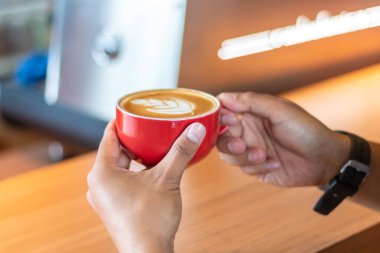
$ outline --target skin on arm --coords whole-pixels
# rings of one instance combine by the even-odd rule
[[[115,122],[111,121],[106,129],[98,151],[96,162],[88,175],[88,181],[89,189],[87,195],[88,200],[106,227],[119,252],[150,253],[174,252],[174,239],[180,223],[182,211],[182,205],[180,189],[180,183],[184,172],[203,140],[206,131],[203,125],[197,123],[190,125],[176,141],[167,155],[157,166],[148,170],[137,172],[139,165],[128,157],[120,146],[115,129]]]
[[[380,211],[380,183],[379,185],[380,179],[380,145],[375,143],[370,143],[372,156],[371,157],[370,169],[369,174],[365,180],[361,184],[358,192],[353,196],[352,200],[358,203],[371,208],[375,210]]]
[[[225,108],[222,113],[221,122],[229,126],[229,130],[219,138],[217,145],[223,160],[230,164],[239,166],[244,173],[255,176],[267,183],[284,187],[309,186],[317,186],[325,184],[338,173],[340,169],[349,158],[351,143],[348,137],[331,130],[296,104],[282,98],[264,94],[250,92],[246,93],[222,93],[219,98]],[[355,194],[353,200],[369,207],[380,210],[380,196],[376,193],[380,191],[380,183],[379,162],[380,150],[379,145],[372,143],[372,158],[370,174],[360,187],[359,192]]]

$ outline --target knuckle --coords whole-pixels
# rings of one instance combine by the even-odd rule
[[[279,102],[278,105],[278,109],[287,109],[292,108],[294,109],[301,110],[299,109],[303,110],[303,108],[297,104],[285,98],[279,97],[275,97],[275,99]]]
[[[160,188],[164,187],[165,188],[178,188],[180,184],[181,178],[179,175],[171,173],[166,173],[162,179],[159,183]]]
[[[233,166],[237,166],[241,164],[236,160],[234,156],[228,154],[222,153],[221,154],[220,156],[221,160],[222,160],[228,164]]]
[[[240,99],[244,100],[248,100],[248,101],[252,99],[252,97],[254,97],[256,93],[255,93],[251,91],[249,92],[245,92],[240,94]]]
[[[90,171],[87,176],[87,183],[90,188],[92,188],[97,185],[98,185],[99,181],[100,183],[99,175],[93,171]]]
[[[241,171],[246,174],[251,175],[253,174],[251,173],[255,172],[251,169],[253,168],[241,167],[240,167]]]
[[[174,148],[176,152],[176,154],[182,157],[186,157],[187,158],[192,156],[193,154],[193,149],[189,147],[191,145],[187,145],[183,143],[177,142],[174,146]]]
[[[240,124],[235,126],[230,127],[228,132],[226,132],[228,138],[229,137],[238,138],[242,136],[243,130],[242,124],[241,126]]]
[[[266,98],[264,99],[269,101],[276,102],[279,104],[282,104],[284,101],[285,100],[280,98],[280,97],[273,95],[265,93],[264,94],[260,94],[261,97]],[[279,102],[281,103],[278,103]]]
[[[152,190],[156,192],[160,192],[169,190],[174,189],[178,190],[180,183],[180,179],[175,175],[171,173],[161,172],[160,171],[162,170],[153,170],[150,176],[149,181],[149,186]]]
[[[259,175],[264,174],[264,172],[258,168],[254,166],[243,166],[245,167],[240,167],[241,171],[246,174],[254,176],[252,175]]]
[[[162,171],[162,168],[159,167],[162,165],[157,165],[155,169],[148,170],[144,175],[145,179],[149,182],[149,185],[156,189],[161,185],[162,177],[162,173],[159,172]]]

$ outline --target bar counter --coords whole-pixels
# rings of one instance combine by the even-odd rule
[[[184,206],[183,219],[178,233],[175,246],[176,252],[211,252],[215,253],[250,252],[345,252],[335,246],[365,232],[380,223],[380,214],[347,200],[326,218],[312,211],[313,205],[322,192],[314,187],[285,189],[263,184],[254,178],[243,174],[240,169],[224,164],[215,149],[207,158],[187,170],[182,183],[183,201]],[[0,252],[9,253],[30,253],[117,252],[99,219],[86,201],[86,176],[93,164],[96,153],[91,153],[61,163],[0,181]],[[380,65],[377,65],[282,95],[297,102],[329,126],[354,132],[372,140],[380,141]]]

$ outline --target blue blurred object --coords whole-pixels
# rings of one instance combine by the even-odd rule
[[[46,80],[48,57],[47,53],[41,52],[34,52],[24,58],[20,63],[17,68],[15,76],[17,80],[20,85],[28,87],[36,85],[42,81]]]

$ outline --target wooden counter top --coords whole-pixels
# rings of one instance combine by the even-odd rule
[[[357,233],[380,221],[380,216],[371,211],[347,202],[329,217],[322,217],[310,210],[320,193],[316,188],[292,189],[281,189],[262,184],[219,161],[217,153],[213,152],[207,159],[187,171],[183,183],[183,197],[184,207],[183,220],[176,241],[176,252],[315,252]],[[116,252],[106,232],[95,214],[86,202],[85,194],[87,189],[85,177],[94,160],[94,153],[62,163],[0,182],[0,252],[24,253],[63,252]]]
[[[313,212],[311,208],[322,192],[313,187],[307,188],[283,189],[263,184],[220,161],[217,152],[213,151],[205,160],[189,169],[185,174],[183,182],[183,197],[184,207],[183,218],[176,241],[176,252],[184,253],[209,252],[215,253],[248,252],[318,252],[359,233],[380,222],[380,214],[347,201],[328,217],[323,217]],[[59,164],[15,177],[0,181],[0,252],[9,253],[31,253],[116,252],[111,240],[97,217],[86,201],[86,176],[93,163],[95,154],[91,153]],[[314,86],[311,88],[284,95],[308,107],[309,111],[321,117],[323,121],[331,126],[358,131],[367,137],[372,137],[379,140],[380,132],[375,134],[376,127],[365,123],[372,122],[380,126],[379,116],[380,106],[375,107],[380,89],[380,65]],[[349,113],[355,116],[360,116],[363,124],[341,125],[337,118],[344,120],[343,116]],[[336,99],[348,99],[344,107]],[[337,96],[328,96],[330,91],[336,92]]]

